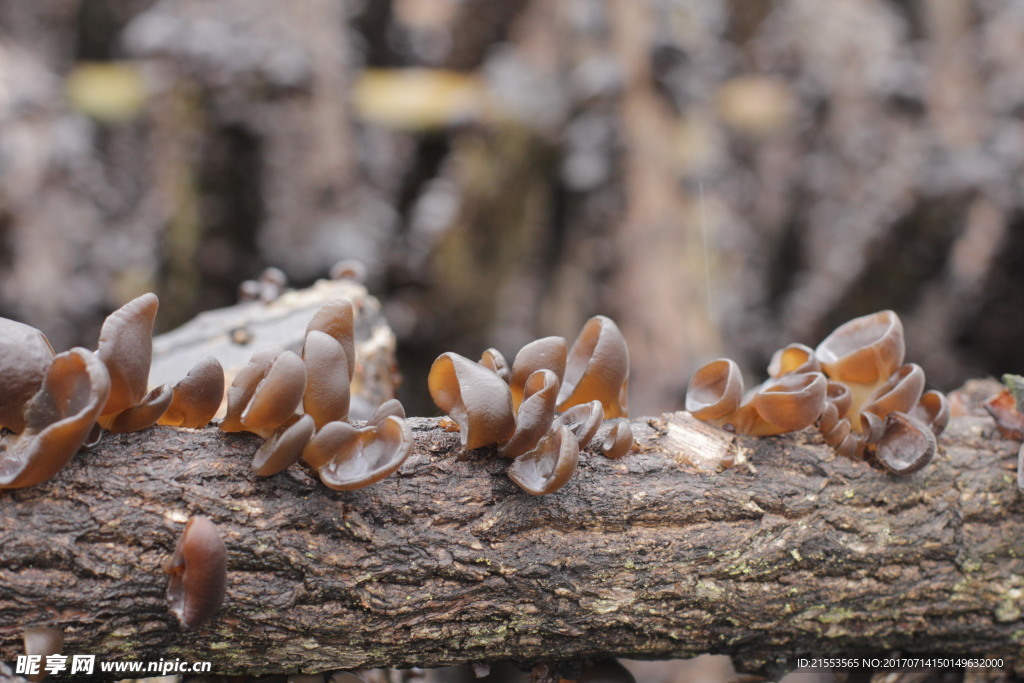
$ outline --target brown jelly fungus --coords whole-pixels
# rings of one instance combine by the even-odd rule
[[[164,571],[170,575],[167,596],[170,610],[185,629],[193,629],[210,620],[223,603],[226,591],[227,574],[226,570],[227,556],[226,548],[216,527],[206,516],[196,516],[189,519],[178,541],[172,556],[164,563]]]

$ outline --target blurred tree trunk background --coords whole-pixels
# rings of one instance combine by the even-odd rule
[[[774,348],[793,340],[812,344],[854,314],[896,308],[908,326],[909,353],[939,388],[950,389],[972,375],[1022,370],[1024,283],[1024,1],[946,0],[556,0],[0,0],[0,314],[41,327],[56,345],[93,344],[103,315],[131,296],[150,289],[162,297],[161,324],[173,327],[204,309],[233,303],[239,282],[277,265],[299,286],[312,282],[342,258],[360,259],[399,339],[405,401],[412,413],[433,414],[424,387],[428,364],[445,349],[475,355],[493,345],[511,357],[523,342],[548,334],[572,336],[587,317],[600,312],[617,319],[632,349],[634,415],[679,408],[691,370],[709,358],[729,354],[758,376]]]

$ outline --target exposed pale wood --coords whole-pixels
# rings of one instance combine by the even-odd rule
[[[366,420],[381,403],[394,397],[400,379],[395,362],[395,336],[383,315],[380,301],[369,294],[364,286],[350,280],[320,280],[309,288],[287,291],[271,302],[252,301],[202,313],[188,323],[154,339],[154,357],[149,384],[176,383],[204,356],[211,355],[218,359],[226,370],[228,381],[244,366],[255,351],[276,344],[300,354],[307,325],[316,311],[330,301],[340,298],[349,299],[355,310],[354,331],[357,362],[352,384],[351,418]]]
[[[164,428],[108,438],[94,451],[81,454],[50,484],[0,494],[0,661],[14,658],[23,625],[44,624],[64,627],[68,653],[91,653],[103,658],[211,660],[219,673],[294,672],[365,666],[435,666],[464,661],[557,661],[611,654],[643,658],[681,657],[708,652],[731,653],[742,667],[757,667],[796,653],[921,652],[1021,655],[1024,507],[1014,481],[1016,444],[999,438],[988,418],[955,418],[935,462],[919,473],[901,480],[835,456],[811,432],[758,440],[709,430],[684,414],[634,420],[638,450],[616,462],[587,451],[573,480],[558,494],[536,499],[523,494],[502,474],[507,463],[484,450],[458,458],[457,435],[443,432],[434,419],[414,419],[416,450],[396,476],[360,492],[329,491],[299,467],[272,479],[257,479],[247,471],[256,437]],[[229,551],[228,602],[207,629],[183,633],[165,608],[162,564],[189,514],[207,514],[219,524]],[[738,460],[734,468],[716,473],[704,454],[718,451]]]

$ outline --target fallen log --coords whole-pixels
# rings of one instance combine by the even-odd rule
[[[802,654],[816,655],[890,652],[1004,656],[1024,664],[1024,507],[1014,479],[1016,443],[1000,439],[990,418],[954,418],[932,465],[901,479],[836,456],[811,431],[765,439],[732,436],[679,413],[632,421],[638,444],[630,455],[614,462],[588,450],[574,478],[557,494],[536,498],[524,494],[502,473],[508,463],[484,448],[462,456],[456,435],[441,430],[436,419],[413,419],[415,452],[397,474],[360,492],[332,492],[300,466],[263,480],[248,471],[259,440],[251,435],[160,427],[106,438],[49,482],[29,489],[0,491],[0,660],[11,662],[21,652],[20,631],[31,624],[63,628],[66,654],[95,654],[98,659],[210,661],[216,673],[316,672],[336,668],[438,666],[464,662],[557,662],[599,657],[672,658],[707,653],[728,653],[750,671]],[[221,529],[229,554],[227,601],[213,621],[196,631],[183,631],[167,610],[162,563],[171,552],[187,517],[207,514]]]

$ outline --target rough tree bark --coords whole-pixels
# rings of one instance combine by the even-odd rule
[[[737,437],[706,427],[684,413],[634,420],[638,448],[617,462],[587,451],[573,480],[559,493],[538,499],[523,494],[503,474],[505,463],[484,450],[459,458],[456,435],[442,431],[435,419],[413,419],[416,450],[397,475],[360,492],[329,491],[299,466],[271,479],[256,479],[247,468],[257,437],[165,428],[107,438],[96,450],[82,454],[52,482],[30,489],[0,492],[0,661],[18,655],[20,628],[38,623],[63,627],[67,652],[110,658],[211,660],[216,673],[293,672],[371,666],[435,666],[468,661],[554,661],[610,655],[663,659],[712,652],[732,654],[740,667],[757,668],[791,655],[864,652],[1003,654],[1021,665],[1024,507],[1012,476],[1016,444],[1000,439],[988,418],[955,418],[934,463],[912,477],[894,478],[834,455],[810,432],[764,440]],[[229,553],[228,600],[211,624],[194,632],[183,632],[165,608],[162,566],[189,515],[208,514],[222,531]],[[731,469],[715,471],[722,457],[737,461]]]

